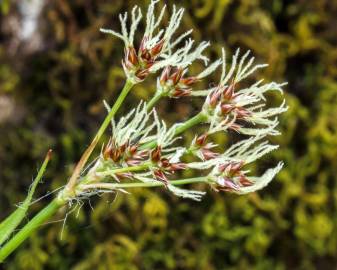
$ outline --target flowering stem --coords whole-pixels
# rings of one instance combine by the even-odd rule
[[[40,225],[46,221],[58,211],[67,201],[56,198],[51,202],[44,208],[31,220],[10,240],[0,249],[0,263],[4,261],[16,248],[36,230]]]
[[[104,133],[104,132],[109,125],[111,120],[114,116],[120,107],[129,92],[133,86],[134,85],[131,81],[127,80],[119,96],[110,111],[106,117],[103,122],[91,143],[89,146],[85,151],[82,156],[80,160],[77,164],[73,172],[72,176],[71,176],[67,185],[66,188],[70,193],[74,193],[74,187],[83,167],[84,167],[86,163],[97,144],[99,140]]]
[[[111,190],[123,188],[123,189],[132,188],[153,187],[165,186],[164,182],[155,181],[157,182],[151,182],[145,183],[141,182],[129,183],[104,183],[90,184],[83,186],[83,188],[88,189],[111,189]],[[207,178],[205,177],[196,177],[194,178],[190,178],[178,180],[174,180],[168,182],[171,184],[174,185],[181,185],[197,183],[207,182]]]
[[[156,93],[147,104],[147,110],[150,111],[155,105],[163,96],[163,93]]]
[[[44,222],[56,213],[67,201],[57,198],[48,205],[43,209],[29,222],[10,240],[0,249],[0,262],[2,262],[27,238]],[[75,194],[74,188],[76,184],[78,178],[82,170],[101,137],[106,129],[109,125],[111,120],[114,116],[122,104],[124,100],[134,84],[128,80],[127,80],[119,96],[111,109],[109,113],[104,120],[94,138],[89,146],[85,151],[76,166],[71,177],[65,189],[69,195]]]

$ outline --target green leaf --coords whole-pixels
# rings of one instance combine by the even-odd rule
[[[21,222],[25,216],[28,210],[30,204],[32,200],[32,198],[37,186],[41,179],[48,164],[49,160],[50,160],[52,151],[50,150],[49,150],[41,167],[28,192],[28,194],[26,198],[20,206],[11,214],[0,224],[0,245],[4,243],[9,237],[16,228]]]

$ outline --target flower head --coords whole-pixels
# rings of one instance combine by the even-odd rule
[[[280,134],[275,130],[269,127],[276,127],[278,123],[277,116],[287,110],[284,100],[280,106],[266,109],[266,98],[264,94],[269,91],[278,91],[282,93],[282,88],[286,83],[273,83],[262,84],[262,80],[254,84],[247,88],[239,89],[239,83],[244,79],[259,69],[268,66],[265,64],[253,65],[255,57],[251,57],[247,62],[246,60],[249,55],[249,50],[239,61],[239,51],[238,49],[233,57],[230,69],[227,71],[226,66],[225,53],[223,49],[223,67],[220,81],[217,86],[206,91],[201,91],[194,93],[197,95],[207,95],[203,108],[203,112],[207,117],[210,124],[209,133],[214,133],[223,130],[231,129],[243,134],[250,135],[255,135],[263,130],[268,130],[270,135],[275,135]]]
[[[261,134],[236,143],[228,148],[223,154],[219,154],[215,158],[208,160],[199,162],[189,163],[188,166],[195,169],[203,170],[212,168],[211,172],[208,175],[208,181],[212,187],[219,191],[228,191],[240,194],[243,194],[261,189],[268,184],[281,169],[283,165],[282,161],[274,168],[267,170],[261,177],[252,177],[247,175],[250,171],[244,170],[244,166],[255,161],[270,152],[278,148],[278,145],[271,145],[266,141],[258,143],[261,139],[265,138],[265,134]]]
[[[119,38],[124,41],[125,49],[124,59],[122,62],[123,67],[128,79],[134,83],[138,83],[144,80],[150,73],[154,73],[160,69],[167,66],[184,67],[197,59],[201,59],[207,63],[208,58],[202,55],[205,48],[209,46],[209,42],[203,42],[193,50],[194,41],[191,38],[186,41],[184,46],[176,50],[174,49],[193,31],[190,30],[174,39],[174,36],[180,24],[184,12],[183,8],[178,9],[174,5],[168,26],[164,29],[159,29],[162,20],[167,6],[163,7],[158,17],[155,16],[155,7],[159,0],[152,0],[148,8],[146,16],[146,25],[144,34],[139,45],[135,46],[135,35],[143,16],[141,10],[138,6],[134,7],[131,13],[131,24],[129,32],[127,28],[128,13],[120,14],[119,18],[121,23],[121,33],[108,29],[100,29],[101,32],[110,34]]]

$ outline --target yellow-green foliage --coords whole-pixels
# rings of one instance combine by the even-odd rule
[[[7,262],[6,269],[218,269],[335,269],[337,262],[337,177],[337,49],[336,45],[337,1],[325,0],[290,1],[272,0],[186,0],[165,2],[185,6],[187,10],[181,31],[194,27],[195,40],[213,40],[212,56],[219,56],[221,45],[231,52],[237,47],[252,50],[259,60],[270,64],[269,68],[257,75],[267,80],[288,81],[286,97],[290,109],[281,119],[283,135],[271,139],[281,145],[280,150],[275,152],[253,169],[257,172],[283,158],[285,167],[269,187],[258,193],[242,197],[229,194],[210,192],[200,204],[168,195],[163,189],[134,190],[131,195],[105,196],[91,200],[92,210],[88,204],[71,212],[62,230],[62,222],[49,224],[28,240]],[[0,35],[3,42],[0,46],[0,97],[5,95],[15,108],[10,116],[0,122],[0,176],[1,218],[10,212],[14,203],[23,199],[39,162],[49,147],[53,148],[55,153],[43,185],[39,186],[41,195],[65,183],[74,163],[90,140],[105,112],[101,102],[104,98],[112,102],[123,83],[124,75],[120,64],[123,46],[120,41],[99,33],[98,27],[119,28],[117,13],[130,9],[135,3],[145,6],[147,1],[92,0],[88,1],[61,1],[51,1],[43,11],[39,25],[43,41],[41,49],[22,55],[26,44],[21,44],[15,53],[11,50],[15,33]],[[201,100],[185,98],[178,101],[168,100],[161,102],[160,113],[170,123],[194,114]],[[154,91],[154,82],[150,79],[133,90],[121,112],[126,112],[141,99],[147,99]],[[0,4],[1,24],[15,16],[15,5],[9,6],[9,0]],[[32,206],[33,211],[41,208],[48,198]],[[55,220],[64,218],[64,211]],[[200,70],[201,66],[195,66],[192,71]],[[188,133],[185,138],[192,138],[194,134]],[[219,135],[217,140],[227,140]]]

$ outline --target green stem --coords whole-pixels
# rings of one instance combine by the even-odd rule
[[[181,125],[175,130],[175,136],[176,136],[182,133],[188,129],[207,120],[207,117],[201,112],[199,113],[185,122]]]
[[[207,120],[206,116],[201,112],[199,113],[185,122],[178,126],[175,131],[175,136],[179,135],[180,134],[190,128]],[[149,149],[156,147],[157,143],[156,141],[152,141],[143,145],[139,148],[140,150]]]
[[[83,188],[88,189],[100,188],[103,189],[117,189],[124,188],[122,189],[133,188],[154,187],[165,186],[165,183],[157,181],[158,182],[142,183],[144,182],[128,183],[115,183],[117,184],[109,183],[104,183],[90,184],[83,186]],[[202,183],[207,182],[207,178],[205,177],[196,177],[194,178],[190,178],[178,180],[173,180],[169,182],[170,184],[175,185],[181,185],[197,183]]]
[[[150,111],[159,100],[163,97],[163,93],[156,93],[152,98],[147,104],[147,110]]]
[[[134,84],[128,80],[127,80],[119,96],[113,106],[104,120],[94,138],[89,146],[83,154],[80,160],[77,164],[69,181],[66,187],[69,193],[74,193],[74,188],[76,184],[76,182],[82,170],[94,149],[102,135],[104,134],[104,132],[109,125],[111,120],[114,116],[122,104],[127,95],[133,86]]]
[[[59,210],[66,202],[57,198],[51,202],[44,208],[31,220],[27,224],[10,240],[0,249],[0,263],[4,261],[16,248],[36,230],[41,224],[45,222]]]

